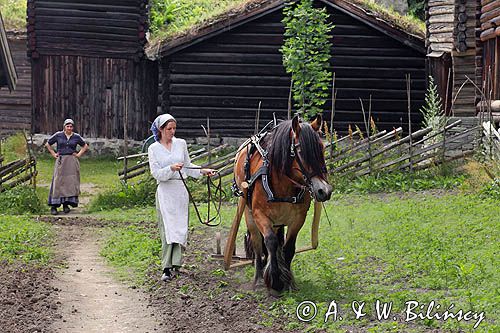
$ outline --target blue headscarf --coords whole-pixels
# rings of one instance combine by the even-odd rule
[[[159,137],[158,136],[159,130],[167,121],[171,120],[176,121],[174,117],[171,115],[167,113],[168,114],[163,114],[158,116],[153,122],[151,128],[150,128],[154,136],[155,140],[155,141],[159,141]]]

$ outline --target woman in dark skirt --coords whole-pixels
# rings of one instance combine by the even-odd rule
[[[74,123],[72,119],[66,119],[64,122],[64,130],[57,132],[51,136],[45,144],[51,155],[56,159],[54,171],[48,199],[48,205],[51,206],[51,214],[56,215],[58,214],[57,208],[62,205],[64,213],[68,213],[70,210],[69,206],[73,207],[77,207],[78,203],[78,197],[80,193],[80,169],[79,158],[87,151],[88,146],[79,134],[73,132]],[[57,153],[52,148],[53,143],[57,143]],[[82,147],[79,152],[76,151],[77,145]]]

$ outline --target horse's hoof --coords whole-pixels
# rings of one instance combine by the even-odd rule
[[[256,290],[262,289],[266,287],[265,283],[261,280],[258,280],[253,283],[253,288],[254,292]]]
[[[280,298],[281,296],[281,292],[278,291],[274,289],[268,289],[268,292],[269,296],[273,297],[274,298]]]

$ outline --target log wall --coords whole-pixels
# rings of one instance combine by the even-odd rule
[[[253,132],[256,113],[260,102],[262,123],[272,118],[274,112],[278,118],[286,119],[290,81],[282,64],[282,56],[279,50],[283,43],[284,30],[281,11],[277,10],[260,18],[207,40],[180,50],[162,59],[161,64],[161,105],[164,112],[172,113],[178,120],[178,134],[184,136],[197,136],[204,135],[201,126],[209,115],[212,135],[231,136],[246,136]],[[408,72],[412,79],[412,118],[416,125],[420,120],[419,108],[423,104],[425,88],[425,55],[348,15],[329,6],[328,10],[335,25],[333,30],[332,67],[336,75],[337,98],[334,122],[338,131],[345,132],[349,125],[364,127],[359,97],[365,101],[365,109],[368,110],[368,99],[372,96],[372,113],[379,128],[391,129],[407,123],[407,102],[405,76]],[[329,101],[325,107],[325,118],[330,119],[331,104]]]
[[[500,99],[500,63],[500,1],[490,0],[481,0],[480,25],[480,39],[483,43],[484,46],[480,55],[483,60],[483,65],[481,78],[484,82],[488,82],[487,86],[492,88],[493,92],[493,99],[497,100]]]
[[[28,52],[31,57],[36,58],[40,55],[74,55],[98,57],[106,57],[129,58],[138,61],[144,54],[143,47],[146,42],[146,33],[148,26],[147,0],[77,0],[73,1],[63,0],[28,0],[27,9]]]
[[[28,0],[28,54],[32,59],[32,117],[33,121],[32,130],[37,133],[51,133],[61,129],[64,118],[74,118],[77,132],[86,137],[123,138],[125,116],[127,112],[127,124],[128,138],[141,140],[149,135],[149,126],[156,114],[158,94],[158,64],[145,59],[144,48],[148,26],[147,0]]]
[[[138,62],[128,59],[96,58],[73,56],[42,56],[33,61],[33,129],[35,133],[51,133],[62,129],[62,125],[65,118],[71,118],[75,120],[76,131],[85,137],[123,138],[124,132],[124,117],[127,109],[128,115],[128,137],[137,140],[141,140],[148,136],[150,123],[156,116],[158,76],[156,63],[145,60]]]
[[[435,52],[451,52],[453,49],[453,36],[455,17],[455,0],[429,0],[427,4],[427,37],[426,42],[428,49],[428,53]]]
[[[7,36],[18,78],[16,89],[10,93],[7,87],[0,89],[0,137],[4,137],[17,131],[25,129],[29,131],[31,124],[31,73],[30,60],[26,54],[26,35],[22,33],[7,32]]]

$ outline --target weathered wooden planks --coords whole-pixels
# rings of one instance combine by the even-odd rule
[[[96,1],[92,0],[62,1],[29,0],[27,12],[28,54],[36,59],[40,55],[56,55],[64,51],[64,55],[92,56],[126,58],[138,61],[144,55],[143,47],[146,42],[146,32],[148,28],[147,6],[147,0],[127,1]]]
[[[70,56],[41,56],[33,62],[33,83],[36,88],[33,95],[34,119],[33,128],[35,132],[50,133],[60,129],[63,120],[68,117],[74,119],[76,128],[83,136],[92,137],[123,138],[124,115],[125,109],[128,108],[128,134],[130,138],[141,140],[148,136],[150,123],[156,114],[157,96],[157,67],[155,63],[144,60],[138,63],[128,59],[94,58]]]
[[[0,89],[0,137],[2,137],[24,129],[29,130],[31,125],[31,71],[29,59],[26,55],[26,36],[20,33],[8,32],[7,35],[10,48],[18,77],[17,85],[15,90],[11,92],[7,89]]]

